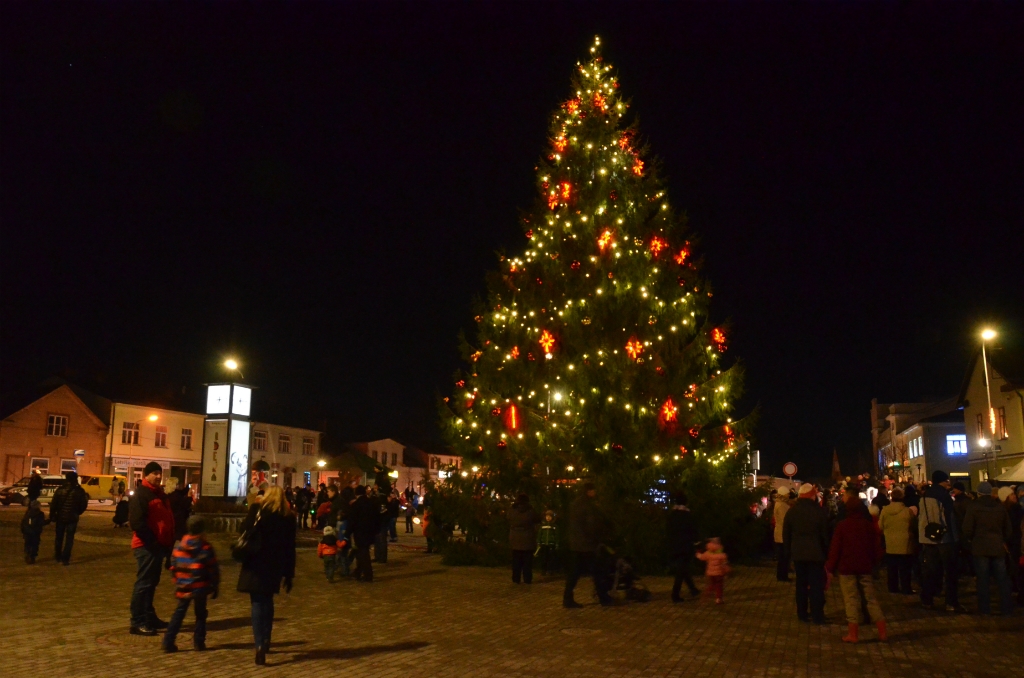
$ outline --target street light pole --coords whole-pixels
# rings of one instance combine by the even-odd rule
[[[995,428],[995,423],[994,412],[992,407],[989,375],[987,363],[986,343],[997,335],[992,329],[986,329],[981,332],[982,342],[982,352],[986,391],[988,410],[987,408],[988,427],[990,434],[989,443],[984,447],[991,447],[992,453],[998,463],[998,454],[993,443]]]

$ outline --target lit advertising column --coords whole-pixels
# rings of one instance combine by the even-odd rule
[[[250,476],[250,434],[251,388],[240,384],[209,384],[208,390],[201,473],[201,497],[236,499],[245,498]]]

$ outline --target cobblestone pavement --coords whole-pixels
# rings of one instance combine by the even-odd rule
[[[1024,665],[1024,616],[1002,619],[928,612],[901,598],[881,594],[892,640],[879,644],[872,627],[863,634],[867,641],[853,646],[839,642],[844,629],[837,583],[830,592],[827,610],[834,623],[821,627],[799,623],[793,610],[791,585],[774,582],[774,567],[736,567],[726,586],[726,605],[716,606],[706,599],[673,605],[668,599],[669,579],[658,576],[644,579],[653,593],[652,602],[603,608],[595,604],[582,582],[576,598],[591,603],[575,611],[561,609],[561,580],[552,579],[516,587],[505,569],[442,567],[437,556],[418,549],[420,537],[405,538],[385,565],[376,565],[373,585],[344,581],[328,586],[313,549],[301,549],[294,591],[277,598],[274,645],[266,667],[254,667],[248,599],[234,591],[238,568],[221,547],[225,583],[220,598],[210,603],[209,653],[193,653],[188,635],[178,636],[179,654],[161,655],[158,639],[128,636],[128,606],[133,577],[133,559],[125,543],[126,532],[109,529],[109,516],[91,511],[85,515],[70,568],[51,560],[53,527],[46,528],[39,564],[24,565],[18,523],[22,509],[0,509],[0,674],[17,678],[24,676],[289,676],[367,675],[375,678],[453,676],[877,676],[1017,676]],[[167,619],[175,603],[166,575],[158,591],[157,611]]]

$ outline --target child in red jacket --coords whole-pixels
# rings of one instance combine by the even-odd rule
[[[705,550],[697,554],[697,558],[706,562],[705,576],[708,584],[708,589],[715,597],[715,604],[724,604],[724,578],[730,571],[728,563],[728,558],[723,549],[720,539],[716,537],[709,539]]]
[[[847,517],[838,523],[833,536],[826,568],[829,578],[838,571],[848,624],[848,634],[841,639],[845,642],[857,643],[858,639],[861,606],[866,607],[868,613],[876,623],[880,642],[887,639],[885,620],[877,600],[872,577],[873,567],[883,558],[879,532],[864,504],[856,497],[850,497],[845,504]]]
[[[207,598],[216,599],[219,591],[219,568],[214,550],[204,536],[205,524],[201,516],[193,515],[187,520],[187,533],[175,545],[171,558],[178,605],[169,622],[163,641],[164,652],[174,652],[178,650],[175,641],[190,604],[194,603],[196,621],[193,637],[194,648],[198,651],[205,650],[207,610]]]
[[[337,561],[338,547],[338,541],[333,527],[328,525],[324,529],[324,535],[317,548],[317,554],[324,562],[324,568],[325,574],[329,582],[333,583]]]

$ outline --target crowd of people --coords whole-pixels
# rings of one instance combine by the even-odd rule
[[[922,607],[954,613],[967,613],[959,595],[961,576],[974,576],[977,581],[977,610],[978,614],[1012,615],[1015,605],[1024,607],[1024,560],[1022,556],[1024,519],[1024,496],[1018,496],[1015,487],[995,487],[986,481],[979,484],[975,492],[968,492],[962,483],[951,483],[948,474],[937,469],[929,482],[898,482],[885,477],[877,481],[868,475],[844,479],[828,490],[809,484],[778,489],[766,514],[773,522],[778,581],[789,582],[791,571],[795,574],[797,616],[804,621],[824,623],[825,594],[833,578],[838,575],[848,627],[844,641],[857,642],[861,624],[875,623],[880,640],[886,638],[885,618],[875,591],[875,579],[884,563],[888,592],[899,595],[918,595]],[[991,609],[991,586],[994,581],[998,594],[999,610]]]

